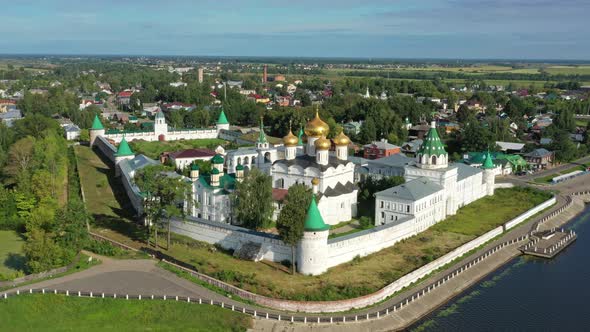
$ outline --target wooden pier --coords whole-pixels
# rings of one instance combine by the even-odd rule
[[[544,258],[552,258],[577,239],[576,233],[570,230],[570,231],[552,229],[550,230],[541,232],[537,232],[531,235],[531,241],[525,245],[519,248],[522,253]]]

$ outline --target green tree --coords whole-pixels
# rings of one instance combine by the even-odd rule
[[[367,118],[363,123],[360,130],[359,137],[361,143],[366,144],[371,143],[371,142],[376,140],[377,136],[377,131],[376,126],[374,120],[371,118]]]
[[[155,241],[156,249],[158,246],[158,229],[167,223],[167,249],[170,249],[170,229],[172,218],[185,218],[185,204],[192,206],[197,203],[191,200],[191,183],[186,181],[181,177],[172,177],[167,173],[168,169],[160,165],[144,167],[135,175],[135,181],[138,186],[145,195],[143,207],[145,216],[148,223],[148,232],[150,225],[153,225],[155,232]],[[149,244],[149,235],[148,237],[148,246]]]
[[[306,215],[306,211],[311,201],[311,190],[303,184],[297,184],[292,186],[288,189],[288,193],[286,197],[286,203],[282,209],[277,220],[277,230],[283,242],[291,246],[292,259],[291,260],[291,273],[295,274],[295,256],[296,246],[299,241],[303,237],[304,225]]]
[[[29,172],[33,166],[34,148],[36,140],[32,137],[28,136],[17,141],[9,148],[7,164],[4,170],[5,173],[11,177],[14,181],[18,183],[22,181],[23,183],[29,183]],[[28,189],[28,186],[24,187]]]
[[[261,172],[258,168],[253,168],[245,177],[243,181],[236,183],[236,187],[235,191],[232,195],[233,206],[233,213],[237,220],[244,226],[251,229],[264,229],[270,227],[272,215],[274,209],[272,197],[272,178]]]
[[[373,217],[375,212],[375,193],[383,190],[403,184],[405,181],[404,177],[400,176],[394,176],[390,177],[386,177],[379,179],[375,179],[370,177],[359,183],[358,198],[358,208],[359,214],[369,217]]]
[[[567,131],[561,131],[556,134],[552,143],[551,147],[555,152],[555,157],[558,161],[563,162],[568,162],[576,158],[577,153],[577,149],[575,143],[573,143]]]

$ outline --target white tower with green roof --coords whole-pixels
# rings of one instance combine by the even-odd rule
[[[424,169],[440,169],[448,167],[448,155],[440,138],[436,129],[436,122],[432,120],[430,130],[424,138],[423,143],[418,151],[416,158],[417,166]]]
[[[495,166],[493,162],[492,156],[488,150],[483,163],[481,167],[484,170],[483,179],[487,195],[489,196],[494,195],[495,179]]]
[[[327,262],[329,253],[328,240],[330,226],[325,223],[317,206],[315,193],[314,194],[307,212],[306,218],[304,224],[304,231],[303,236],[298,245],[297,254],[297,268],[298,272],[307,275],[318,275],[326,271],[328,266]]]
[[[98,116],[99,115],[95,115],[92,125],[89,131],[90,142],[90,146],[92,147],[97,137],[105,135],[105,129],[100,120]]]
[[[219,136],[220,131],[223,130],[229,130],[230,125],[228,120],[224,112],[223,108],[221,108],[221,111],[219,115],[218,119],[216,123],[216,128]]]
[[[135,158],[135,155],[131,149],[125,137],[124,136],[118,146],[117,151],[114,156],[115,158],[115,168],[116,176],[120,175],[120,167],[118,167],[118,164],[127,159],[131,159]]]

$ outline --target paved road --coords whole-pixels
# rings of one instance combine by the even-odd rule
[[[218,294],[177,276],[156,266],[155,260],[115,260],[100,256],[102,264],[78,273],[21,287],[20,289],[40,288],[101,293],[105,293],[179,296],[189,296],[193,298],[205,298],[255,310],[262,310],[271,314],[289,315],[287,313],[246,305]],[[477,268],[470,269],[459,278],[451,279],[451,282],[405,307],[395,315],[390,315],[386,318],[344,325],[322,325],[313,327],[323,329],[344,328],[352,330],[386,330],[407,324],[421,313],[425,314],[444,302],[444,300],[457,294],[470,285],[494,270],[497,265],[507,261],[518,254],[516,247],[500,251],[484,264],[478,264]],[[565,195],[574,191],[587,190],[590,182],[590,175],[585,175],[550,187],[563,193],[557,196],[558,203],[546,213],[524,224],[465,259],[463,261],[474,258],[486,250],[497,244],[517,237],[528,232],[533,222],[565,204]],[[256,320],[255,329],[267,331],[288,330],[307,330],[311,325],[294,324],[283,322]],[[358,316],[379,311],[389,307],[410,295],[414,291],[408,290],[374,307],[358,311]],[[458,263],[446,270],[437,273],[420,284],[426,284],[438,279],[462,264]],[[310,314],[309,322],[318,315]]]

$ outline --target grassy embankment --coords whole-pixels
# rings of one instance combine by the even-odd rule
[[[263,261],[257,263],[236,259],[231,254],[208,244],[177,235],[173,235],[173,243],[169,250],[161,249],[163,253],[195,266],[197,270],[253,292],[264,295],[288,299],[311,300],[330,300],[356,297],[376,291],[407,273],[449,252],[455,248],[504,223],[547,199],[547,194],[516,188],[497,190],[495,196],[483,198],[459,210],[457,214],[421,233],[394,246],[360,259],[332,268],[321,276],[290,275],[287,268],[277,263]],[[137,226],[129,223],[129,219],[121,218],[111,212],[114,223],[98,223],[95,229],[100,233],[121,242],[137,247],[145,246],[145,237],[137,236],[146,234]],[[85,192],[96,190],[85,183],[89,181],[84,174],[92,174],[93,165],[101,161],[87,147],[80,147],[87,159],[81,158],[79,165]],[[114,204],[113,192],[100,187],[101,194],[92,194],[97,201],[89,205],[90,212],[95,214],[101,203]],[[160,246],[165,247],[163,238]],[[115,188],[121,184],[115,183]],[[90,200],[89,193],[86,200]]]
[[[219,145],[224,145],[228,142],[220,139],[199,139],[195,140],[185,140],[175,141],[157,142],[135,141],[130,142],[130,145],[133,151],[137,154],[143,154],[151,158],[156,159],[164,152],[171,152],[185,149],[196,148],[206,148],[213,149]]]
[[[32,331],[36,330],[51,331],[103,331],[107,330],[118,331],[144,331],[148,330],[161,331],[245,331],[251,327],[251,319],[245,315],[209,305],[202,305],[171,301],[133,300],[67,297],[62,295],[23,295],[0,300],[0,320],[5,327],[12,331]]]

